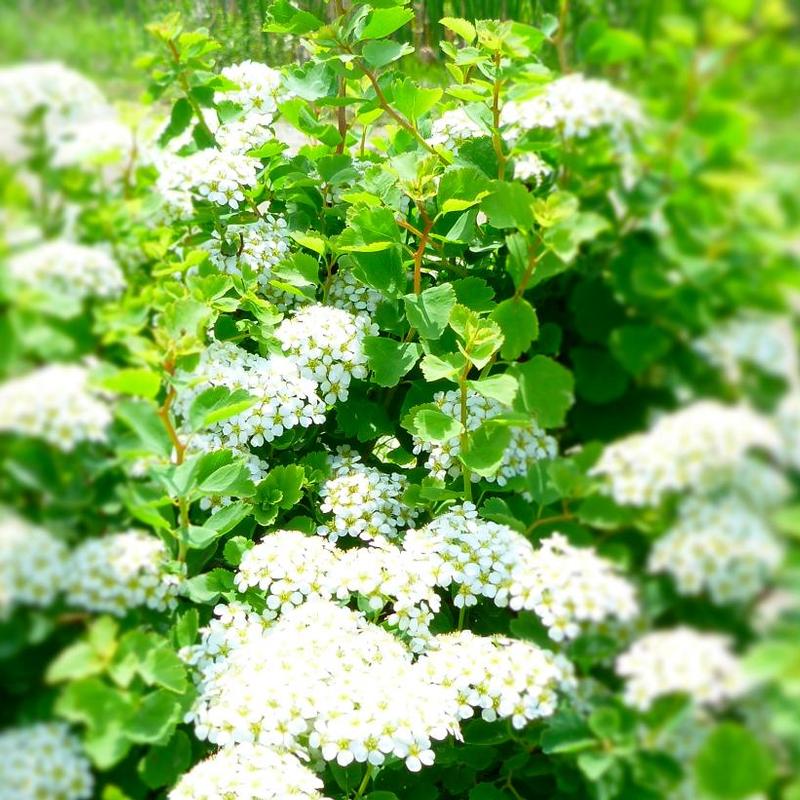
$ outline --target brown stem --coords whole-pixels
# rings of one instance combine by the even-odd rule
[[[519,284],[516,289],[513,297],[514,301],[518,301],[523,295],[526,289],[527,285],[537,266],[538,260],[532,247],[529,249],[529,259],[528,264]]]

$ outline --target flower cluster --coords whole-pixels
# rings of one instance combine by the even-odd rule
[[[382,295],[369,287],[359,282],[352,273],[346,270],[340,269],[332,278],[328,291],[327,301],[329,305],[349,312],[354,315],[361,314],[373,315],[382,300]]]
[[[188,384],[179,394],[174,408],[186,419],[192,403],[201,392],[211,387],[222,386],[232,391],[245,390],[255,399],[254,404],[240,413],[221,422],[212,424],[209,429],[209,446],[216,448],[223,447],[242,448],[248,445],[256,447],[276,439],[286,431],[299,426],[304,428],[324,422],[324,405],[317,393],[317,387],[314,381],[300,375],[297,365],[290,359],[280,356],[261,357],[227,342],[214,342],[204,351],[193,373],[178,376]]]
[[[552,173],[552,169],[549,164],[536,154],[531,152],[525,152],[514,158],[514,175],[515,179],[538,186],[542,184]]]
[[[534,611],[548,630],[548,636],[557,641],[575,637],[588,625],[601,623],[611,619],[624,623],[629,622],[637,615],[638,609],[635,592],[630,583],[620,576],[612,563],[601,557],[591,548],[572,547],[563,535],[553,534],[543,541],[533,557],[525,560],[514,569],[510,605],[513,610],[525,609]]]
[[[507,102],[502,108],[500,122],[507,140],[514,141],[524,132],[536,128],[555,129],[568,138],[584,138],[597,129],[607,128],[619,134],[627,127],[642,124],[642,115],[638,103],[631,97],[602,80],[587,78],[578,73],[559,78],[546,85],[541,94],[527,100]]]
[[[676,524],[652,547],[648,568],[653,572],[666,572],[672,575],[681,594],[697,594],[706,589],[714,601],[719,604],[748,600],[760,591],[766,579],[781,562],[782,549],[759,514],[734,494],[717,500],[691,497],[682,503]]]
[[[66,546],[42,528],[33,525],[14,515],[3,513],[0,517],[0,619],[5,618],[16,605],[46,606],[50,604],[62,585],[67,551]]]
[[[747,687],[745,677],[739,662],[730,649],[729,641],[725,636],[697,631],[687,627],[680,627],[669,630],[654,631],[640,638],[617,659],[616,670],[626,681],[624,696],[627,703],[639,709],[647,710],[656,698],[673,693],[687,693],[700,705],[718,706],[744,692]]]
[[[449,693],[420,679],[407,649],[399,640],[354,612],[320,599],[313,599],[283,613],[277,622],[271,624],[243,608],[217,609],[227,629],[222,636],[213,626],[203,632],[202,643],[187,650],[186,658],[198,668],[198,700],[186,720],[194,722],[196,735],[219,745],[251,743],[306,752],[346,766],[354,761],[379,765],[390,755],[404,760],[412,771],[433,760],[431,740],[443,739],[457,728]]]
[[[284,351],[299,367],[303,377],[315,381],[319,386],[319,393],[328,405],[347,399],[349,385],[353,379],[363,379],[368,376],[367,357],[362,345],[364,337],[378,335],[378,327],[366,314],[353,314],[342,309],[316,304],[301,308],[277,327],[275,334]]]
[[[203,244],[203,248],[209,252],[209,259],[212,265],[221,272],[233,275],[242,275],[248,272],[254,274],[263,292],[268,289],[273,268],[285,258],[289,250],[290,242],[286,222],[283,217],[263,214],[256,222],[248,225],[232,225],[227,228],[224,238],[216,231],[211,239]]]
[[[484,720],[491,722],[509,717],[514,728],[521,729],[530,721],[552,715],[557,707],[558,692],[570,689],[574,682],[572,665],[562,656],[541,649],[529,643],[500,636],[480,637],[468,631],[434,637],[428,650],[415,665],[431,683],[447,688],[455,693],[459,719],[471,718],[477,709]]]
[[[403,503],[403,496],[408,487],[408,478],[398,473],[387,473],[360,463],[360,456],[353,458],[332,457],[332,475],[320,488],[321,505],[319,510],[334,517],[331,521],[319,527],[317,532],[335,541],[344,536],[358,537],[367,541],[381,537],[396,538],[400,530],[412,524],[417,511]]]
[[[501,465],[496,475],[488,478],[502,486],[514,477],[527,474],[529,467],[537,461],[552,458],[558,453],[556,440],[544,432],[532,418],[524,423],[511,427],[511,440],[504,453]],[[458,457],[461,445],[459,435],[440,442],[428,442],[414,436],[414,453],[427,452],[425,466],[433,477],[443,480],[449,476],[456,477],[462,472]],[[507,412],[508,408],[495,399],[485,397],[470,388],[467,393],[467,416],[466,429],[473,431],[486,421]],[[433,401],[444,414],[456,419],[461,419],[461,395],[459,389],[436,393]],[[474,473],[471,480],[478,481],[481,477]]]
[[[53,145],[69,126],[81,123],[107,118],[111,112],[106,100],[97,86],[85,77],[60,63],[45,62],[7,67],[0,70],[0,97],[4,111],[4,129],[0,138],[0,153],[12,161],[23,156],[26,151],[24,140],[24,125],[37,110],[43,113],[41,124],[47,142]]]
[[[322,781],[294,755],[277,751],[273,748],[250,744],[241,744],[224,748],[205,760],[200,762],[184,775],[168,795],[169,800],[219,800],[226,797],[235,800],[283,800],[288,797],[298,800],[328,800],[321,795]]]
[[[194,200],[205,201],[234,210],[238,209],[246,203],[245,192],[256,183],[257,175],[262,163],[257,159],[227,151],[215,150],[202,150],[185,157],[166,155],[159,159],[159,175],[156,185],[156,190],[163,201],[165,212],[180,217],[191,216]]]
[[[105,118],[71,123],[63,129],[54,144],[52,162],[55,167],[62,168],[74,167],[87,168],[99,168],[109,184],[128,168],[134,158],[140,163],[148,157],[137,144],[135,131],[112,115]]]
[[[741,380],[743,363],[754,366],[767,374],[782,378],[790,384],[795,384],[800,376],[797,353],[797,343],[790,319],[761,313],[744,313],[716,325],[705,335],[694,343],[695,349],[724,374],[728,381],[735,383]]]
[[[112,418],[108,405],[88,388],[88,371],[80,365],[52,364],[20,377],[12,379],[0,385],[0,430],[42,439],[51,445],[67,452],[71,451],[81,442],[100,442],[106,439],[106,429]]]
[[[256,587],[268,595],[265,601],[269,616],[275,616],[307,601],[311,596],[329,599],[335,594],[335,588],[331,586],[331,578],[339,553],[327,540],[307,536],[299,531],[279,530],[270,533],[259,543],[243,554],[236,576],[236,584],[239,591],[244,592],[251,587]]]
[[[668,493],[712,484],[723,472],[739,463],[748,451],[755,448],[762,448],[771,452],[780,452],[781,446],[777,432],[769,421],[745,406],[727,406],[709,400],[699,401],[678,411],[662,416],[649,431],[629,436],[615,442],[606,448],[591,474],[603,477],[611,495],[618,503],[640,506],[658,504]]]
[[[8,269],[10,277],[19,284],[60,296],[82,301],[90,297],[109,298],[119,295],[125,289],[125,279],[117,263],[104,249],[77,244],[66,240],[56,240],[44,243],[20,253],[9,260]]]
[[[633,588],[618,575],[611,564],[595,554],[593,550],[572,547],[563,536],[555,534],[543,541],[537,551],[524,536],[504,525],[479,519],[474,505],[465,503],[436,518],[425,527],[407,533],[402,547],[417,564],[428,564],[439,587],[457,586],[454,603],[458,608],[476,605],[479,597],[491,598],[497,606],[534,611],[548,629],[549,636],[556,641],[577,636],[585,623],[597,623],[612,617],[624,621],[631,620],[638,610]]]
[[[165,545],[155,537],[139,531],[131,530],[85,541],[73,550],[65,567],[64,586],[67,601],[71,606],[97,612],[105,612],[123,617],[129,609],[142,606],[161,611],[174,607],[180,584],[180,577],[167,569],[168,554]]]
[[[46,722],[6,730],[0,734],[0,800],[87,800],[92,794],[93,780],[89,762],[83,753],[78,741],[63,724]]]
[[[431,133],[427,140],[429,145],[451,150],[458,144],[467,139],[488,136],[489,132],[471,118],[463,108],[457,108],[443,113],[440,117],[434,120],[431,126]]]
[[[267,126],[271,124],[277,110],[277,104],[281,89],[281,73],[264,64],[248,60],[226,67],[220,72],[224,78],[236,85],[236,87],[218,91],[215,96],[215,102],[227,101],[237,104],[245,115],[257,117],[260,124]]]

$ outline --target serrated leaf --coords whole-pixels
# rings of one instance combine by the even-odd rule
[[[494,399],[505,405],[511,406],[518,392],[519,388],[517,380],[511,374],[503,374],[501,375],[494,375],[476,380],[471,380],[467,382],[470,387],[481,395],[485,397]]]
[[[404,343],[382,337],[365,337],[363,347],[369,361],[369,365],[373,372],[373,382],[380,386],[387,387],[395,386],[406,373],[411,370],[418,360],[421,353],[421,345],[414,343]]]
[[[446,283],[426,289],[418,295],[414,294],[405,295],[403,299],[407,318],[411,326],[418,331],[421,338],[430,339],[438,339],[446,328],[452,310],[456,302],[456,295],[453,287],[450,283]]]
[[[528,350],[533,342],[538,338],[539,328],[537,315],[534,309],[528,301],[521,297],[515,297],[506,300],[497,305],[490,314],[490,318],[500,325],[504,338],[500,353],[503,359],[510,360],[515,360]]]

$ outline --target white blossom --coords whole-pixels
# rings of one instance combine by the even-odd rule
[[[797,343],[791,319],[754,311],[745,311],[725,321],[717,322],[709,332],[693,343],[694,348],[723,373],[728,381],[736,383],[742,379],[742,368],[744,364],[755,366],[766,374],[782,378],[792,385],[796,385],[800,375],[798,368]]]
[[[301,375],[294,361],[282,356],[263,357],[249,352],[231,343],[215,342],[204,351],[196,368],[191,374],[182,373],[179,377],[187,383],[187,387],[179,392],[175,406],[177,413],[186,419],[192,403],[199,394],[210,387],[222,386],[232,391],[245,390],[255,399],[254,404],[238,414],[208,427],[209,447],[222,447],[243,448],[249,446],[257,447],[274,440],[288,430],[298,427],[306,428],[324,422],[324,405],[317,393],[317,385],[314,380]]]
[[[40,292],[81,301],[91,297],[112,298],[119,295],[125,288],[125,279],[120,268],[112,256],[103,247],[82,245],[65,240],[52,240],[23,251],[8,260],[8,270],[10,277],[18,284],[32,288]]]
[[[552,174],[552,168],[541,157],[534,153],[530,152],[525,152],[518,155],[514,158],[514,178],[518,180],[538,186],[547,178]]]
[[[0,733],[0,800],[88,800],[92,795],[93,779],[89,762],[82,750],[79,741],[63,723],[45,722],[21,727],[11,728]]]
[[[485,479],[503,486],[512,478],[526,475],[530,466],[537,461],[552,458],[557,454],[557,444],[554,438],[546,434],[532,418],[523,423],[510,427],[511,439],[505,451],[497,474]],[[414,453],[428,453],[425,466],[435,478],[445,480],[448,476],[455,477],[461,474],[461,465],[458,459],[461,447],[460,436],[456,435],[444,441],[428,442],[414,435]],[[474,390],[467,389],[467,415],[466,428],[470,431],[475,430],[484,422],[511,410],[497,400],[485,397]],[[461,421],[461,395],[458,389],[436,393],[433,401],[443,414]],[[474,472],[471,477],[474,482],[481,479]]]
[[[555,129],[568,138],[584,138],[597,129],[607,128],[619,136],[627,127],[641,125],[643,120],[640,107],[633,98],[602,80],[587,78],[578,73],[561,77],[546,85],[541,93],[531,99],[506,102],[501,109],[500,124],[506,138],[513,142],[525,131],[537,128]]]
[[[327,303],[334,307],[339,308],[354,314],[362,314],[373,315],[383,298],[380,293],[359,282],[352,273],[341,268],[333,277],[328,290]]]
[[[640,506],[657,504],[670,492],[706,488],[739,464],[751,449],[763,449],[776,454],[781,450],[778,434],[770,421],[745,406],[727,406],[713,400],[701,400],[679,410],[662,416],[647,432],[630,435],[609,445],[590,473],[603,478],[607,490],[618,503]]]
[[[21,605],[45,607],[51,603],[61,588],[64,578],[64,565],[67,553],[67,547],[48,531],[10,513],[0,512],[0,620],[8,616],[15,606]]]
[[[441,116],[434,120],[431,126],[431,133],[427,140],[429,145],[434,147],[438,146],[450,150],[466,139],[487,136],[491,134],[469,116],[465,109],[461,108],[445,111]]]
[[[88,370],[80,365],[51,364],[20,377],[11,379],[0,385],[0,430],[41,439],[62,450],[70,452],[81,442],[105,442],[107,428],[113,417],[108,404],[88,388]]]
[[[105,612],[123,617],[129,609],[142,606],[161,611],[174,607],[180,584],[180,577],[166,568],[169,557],[166,547],[160,539],[140,531],[130,530],[87,540],[74,549],[70,555],[65,570],[64,587],[67,601],[71,606],[97,612]]]
[[[617,659],[616,672],[626,679],[624,697],[628,704],[643,710],[648,709],[656,698],[673,693],[686,693],[699,705],[719,706],[745,692],[747,685],[740,663],[731,650],[728,638],[719,634],[707,633],[683,626],[672,629],[653,631],[639,639]]]
[[[352,379],[365,379],[368,373],[366,353],[363,348],[364,337],[378,335],[378,326],[363,314],[353,314],[342,309],[316,304],[300,308],[280,324],[274,332],[284,351],[298,366],[304,378],[316,381],[319,387],[319,394],[329,406],[348,398],[348,389]]]
[[[564,658],[529,643],[501,636],[479,637],[466,630],[434,637],[428,650],[414,666],[432,683],[442,686],[455,693],[459,719],[471,718],[477,710],[484,720],[491,722],[501,719],[510,719],[515,729],[521,729],[531,721],[552,715],[556,709],[558,693],[572,688],[574,681],[572,665]]]
[[[344,536],[358,537],[367,541],[380,537],[396,538],[400,530],[411,524],[417,514],[416,510],[403,502],[402,498],[409,485],[406,477],[398,473],[387,473],[361,463],[357,455],[354,459],[332,458],[333,475],[322,484],[319,494],[322,500],[320,509],[323,513],[332,515],[333,519],[319,527],[317,533],[327,536],[334,542]]]
[[[242,744],[223,748],[208,758],[198,763],[182,777],[168,795],[169,800],[256,800],[284,800],[289,797],[299,800],[327,800],[320,792],[323,786],[323,781],[293,754],[279,752],[273,748],[250,744]]]
[[[734,494],[717,499],[691,497],[682,502],[675,525],[653,545],[648,564],[651,572],[668,572],[674,579],[679,592],[690,595],[708,591],[713,601],[720,604],[748,600],[762,589],[766,580],[781,562],[782,549],[761,515]]]
[[[283,217],[265,214],[255,222],[247,225],[231,225],[226,229],[224,239],[216,230],[211,238],[201,246],[208,251],[211,264],[221,272],[239,276],[249,272],[256,276],[258,284],[263,290],[267,289],[274,267],[284,260],[290,249],[290,240],[286,222]]]

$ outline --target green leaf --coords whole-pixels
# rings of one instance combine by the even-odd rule
[[[367,23],[360,33],[360,40],[377,39],[384,38],[408,23],[415,17],[412,9],[401,7],[390,7],[386,8],[373,10]]]
[[[209,388],[200,393],[193,401],[190,407],[188,416],[191,429],[195,431],[225,420],[246,410],[257,402],[257,398],[250,396],[245,390],[239,389],[232,392],[227,388],[219,386]]]
[[[698,785],[704,793],[720,800],[738,800],[767,790],[771,785],[775,769],[774,761],[767,747],[752,733],[742,726],[732,722],[726,722],[717,726],[708,736],[697,754],[694,765]]]
[[[638,375],[669,352],[671,344],[669,336],[659,328],[651,325],[641,324],[628,324],[615,329],[612,333],[610,339],[610,348],[615,358],[633,375]]]
[[[403,426],[412,433],[416,435],[425,442],[443,442],[460,435],[463,430],[462,424],[457,420],[445,414],[434,404],[426,404],[412,408],[403,421]]]
[[[178,647],[185,647],[194,644],[196,639],[199,627],[199,614],[196,608],[190,608],[179,615],[174,629],[176,642]]]
[[[158,743],[171,734],[181,717],[181,704],[174,694],[160,689],[145,696],[131,717],[124,726],[124,733],[132,741],[138,743]]]
[[[483,477],[490,477],[496,474],[502,462],[504,454],[511,440],[511,431],[509,427],[488,420],[469,433],[466,445],[459,455],[459,460],[471,471]]]
[[[187,684],[186,668],[177,654],[170,646],[167,641],[162,639],[155,644],[146,654],[139,667],[139,671],[144,681],[149,685],[156,685],[172,692],[180,694],[186,690]]]
[[[284,510],[288,510],[299,502],[302,497],[302,489],[305,483],[305,471],[302,466],[294,465],[274,467],[259,485],[257,496],[259,498],[277,491],[281,497],[277,502],[278,507]]]
[[[414,294],[408,294],[403,297],[407,318],[410,325],[417,330],[421,338],[430,339],[438,339],[442,334],[447,326],[451,312],[456,303],[456,294],[452,284],[445,283],[426,289],[418,295]]]
[[[181,134],[189,125],[193,117],[193,110],[191,105],[186,98],[180,97],[172,106],[169,122],[161,134],[158,141],[159,145],[163,147],[170,141]]]
[[[183,585],[183,592],[191,601],[201,604],[208,604],[215,603],[223,592],[230,592],[234,587],[234,577],[232,573],[221,568],[217,568],[208,573],[201,574],[186,581]]]
[[[403,114],[411,120],[417,120],[433,108],[441,99],[443,92],[441,88],[426,88],[410,78],[406,78],[400,81],[395,81],[392,87],[394,106]]]
[[[409,44],[387,40],[385,41],[370,41],[362,48],[362,54],[366,62],[372,67],[377,69],[385,66],[405,56],[414,52],[414,48]]]
[[[564,424],[567,412],[574,401],[574,379],[569,370],[548,357],[537,355],[526,363],[515,365],[509,372],[519,380],[520,392],[517,405],[520,409],[534,414],[540,426],[547,428],[559,427]]]
[[[172,452],[172,445],[156,408],[154,404],[144,401],[125,400],[117,404],[115,411],[116,418],[129,428],[136,436],[142,448],[148,452],[167,457]]]
[[[158,373],[145,369],[122,369],[101,379],[99,383],[102,388],[111,392],[148,398],[154,398],[159,390],[161,383],[161,378]]]
[[[558,714],[552,718],[542,735],[541,742],[542,751],[547,754],[578,752],[596,746],[597,741],[583,720],[577,715],[568,712]]]
[[[454,382],[458,382],[458,377],[464,370],[467,363],[466,358],[460,353],[447,353],[439,356],[428,354],[424,356],[420,364],[420,367],[426,380],[430,382],[442,379],[450,380]]]
[[[226,562],[232,566],[238,566],[245,552],[254,546],[252,541],[242,536],[234,536],[226,542],[223,551],[223,556]]]
[[[63,650],[50,664],[46,673],[46,681],[51,684],[84,678],[101,673],[105,669],[106,660],[101,656],[86,642],[78,642]]]
[[[373,372],[373,382],[380,386],[387,387],[395,386],[406,373],[413,368],[420,356],[422,348],[418,343],[402,343],[391,339],[380,337],[365,337],[363,347],[369,361],[369,365]]]
[[[223,507],[218,510],[208,519],[203,523],[203,527],[215,531],[219,536],[229,532],[243,520],[253,512],[249,504],[239,501]]]
[[[467,382],[469,386],[483,396],[497,400],[502,404],[510,406],[513,402],[518,392],[519,388],[517,380],[511,374],[503,374],[501,375],[494,375],[476,380],[471,380]]]
[[[440,24],[452,31],[463,38],[470,45],[476,36],[476,31],[474,26],[468,21],[464,19],[451,17],[445,17],[440,20]]]
[[[176,731],[165,745],[151,747],[138,764],[138,773],[143,783],[150,789],[156,789],[167,786],[172,786],[183,773],[187,771],[191,763],[191,744],[187,735],[182,731]]]
[[[537,315],[534,309],[528,301],[520,297],[515,297],[506,300],[497,305],[491,313],[490,318],[499,324],[504,337],[504,341],[500,351],[503,359],[510,360],[515,360],[529,349],[530,345],[538,338],[539,328]]]
[[[469,800],[511,800],[512,796],[508,793],[498,788],[493,783],[479,783],[469,790]]]
[[[490,193],[482,202],[482,209],[486,214],[490,224],[496,228],[517,228],[523,231],[529,230],[533,224],[532,197],[524,185],[518,182],[492,181],[490,185]]]
[[[201,482],[197,488],[200,493],[208,495],[218,495],[244,497],[252,496],[255,492],[255,486],[252,481],[247,467],[241,460],[224,466],[215,471]]]

